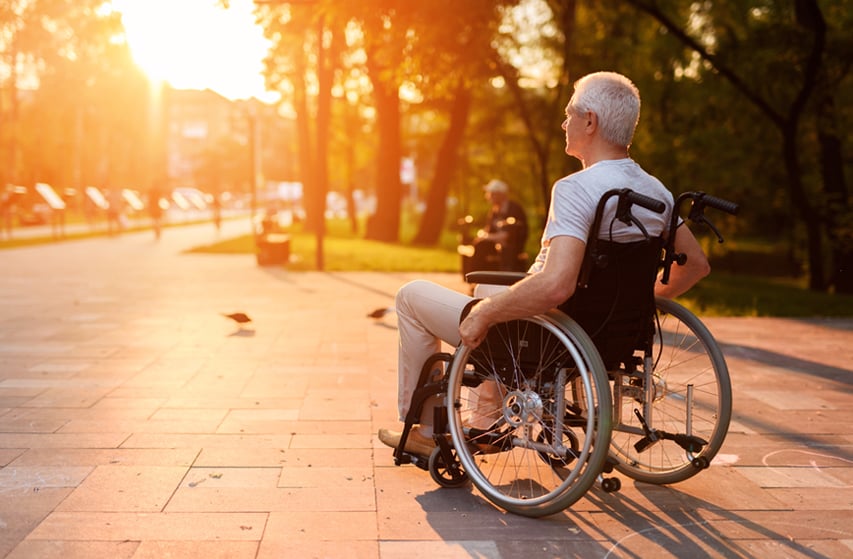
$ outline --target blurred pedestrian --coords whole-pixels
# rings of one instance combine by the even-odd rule
[[[162,180],[157,179],[152,185],[148,192],[147,207],[152,221],[152,225],[155,235],[155,239],[159,240],[161,235],[163,215],[163,207],[161,206],[162,192]]]
[[[526,271],[527,259],[524,250],[528,235],[528,227],[526,215],[522,206],[510,198],[509,187],[504,181],[493,179],[483,187],[485,195],[490,203],[490,209],[485,225],[471,241],[471,248],[459,252],[463,254],[463,273],[478,270]]]
[[[214,223],[217,233],[219,233],[221,228],[222,208],[220,196],[217,194],[213,194],[213,199],[211,203],[213,223]]]
[[[121,233],[122,228],[123,206],[124,201],[120,190],[111,186],[107,191],[107,201],[108,205],[107,210],[108,233],[111,235]]]
[[[7,185],[0,193],[0,223],[2,226],[0,229],[8,240],[11,240],[13,236],[13,223],[15,211],[14,189],[11,185]]]

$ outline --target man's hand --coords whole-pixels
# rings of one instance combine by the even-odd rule
[[[543,313],[565,301],[573,294],[586,243],[575,238],[566,236],[558,236],[551,240],[547,257],[542,271],[529,275],[506,290],[486,298],[477,303],[459,326],[460,339],[466,346],[473,349],[482,343],[488,329],[491,325]]]
[[[482,342],[487,332],[490,325],[487,320],[482,317],[482,313],[478,312],[478,308],[482,303],[482,301],[474,306],[468,316],[464,319],[460,325],[459,330],[461,341],[468,347],[473,349],[479,346]]]
[[[672,299],[686,292],[701,279],[710,274],[710,265],[700,244],[685,223],[675,230],[675,252],[686,256],[686,263],[682,266],[673,263],[668,284],[664,285],[658,281],[655,286],[655,295],[661,297]]]

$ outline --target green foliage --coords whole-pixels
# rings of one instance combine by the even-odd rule
[[[7,70],[10,60],[19,72],[0,71],[0,87],[4,92],[0,105],[0,185],[46,182],[60,188],[90,184],[101,185],[110,180],[125,184],[136,184],[147,172],[149,138],[148,113],[149,90],[147,81],[132,61],[127,45],[117,39],[122,33],[121,22],[116,14],[103,9],[104,0],[20,0],[7,7],[16,17],[0,18],[0,32],[6,40],[0,42],[0,67]]]
[[[725,272],[714,271],[679,300],[697,314],[705,316],[772,316],[795,317],[853,317],[853,295],[836,295],[809,291],[801,280],[797,280],[740,274],[736,275]]]
[[[565,156],[560,121],[572,81],[591,71],[608,69],[625,73],[637,83],[643,96],[642,118],[630,153],[675,192],[698,189],[742,203],[741,216],[721,222],[727,238],[775,238],[776,252],[770,256],[739,249],[715,255],[718,269],[747,270],[783,253],[786,265],[798,270],[807,251],[822,243],[828,270],[829,253],[850,236],[849,176],[853,176],[847,131],[853,123],[851,0],[784,2],[749,0],[718,2],[627,0],[490,0],[413,2],[398,0],[318,0],[312,3],[259,3],[258,18],[275,44],[267,62],[267,82],[282,89],[287,103],[309,115],[287,148],[263,141],[263,148],[280,154],[281,169],[262,168],[265,177],[295,179],[297,166],[304,168],[307,198],[321,198],[307,171],[319,168],[319,145],[309,132],[317,133],[318,46],[331,42],[331,32],[347,34],[342,51],[327,50],[334,83],[328,150],[329,188],[344,193],[356,188],[380,195],[379,205],[397,211],[396,154],[415,159],[420,200],[426,200],[450,119],[447,111],[460,83],[471,93],[473,102],[455,170],[444,183],[450,198],[440,247],[452,249],[456,219],[469,213],[479,217],[486,213],[480,186],[494,176],[506,180],[527,209],[533,232],[539,230],[547,207],[548,185],[578,165]],[[120,40],[117,17],[97,8],[103,0],[12,0],[0,15],[2,68],[14,57],[39,78],[37,91],[19,95],[19,106],[9,100],[23,76],[0,72],[4,95],[0,108],[0,183],[45,181],[59,187],[112,182],[141,185],[153,170],[157,139],[149,136],[149,91]],[[226,142],[204,153],[207,163],[198,176],[209,184],[237,181],[241,163],[235,147]],[[394,111],[377,111],[378,85],[405,85],[399,108],[401,121],[386,128],[397,148],[381,161],[380,122]],[[826,44],[816,76],[807,75],[808,55],[818,36],[816,9],[826,25]],[[403,239],[411,239],[419,216],[403,214],[399,229]],[[804,227],[803,207],[810,205],[819,226]],[[795,203],[794,191],[805,193],[806,203]],[[281,155],[295,153],[298,142],[303,159]],[[384,221],[396,232],[396,220]],[[794,149],[781,149],[794,138]]]

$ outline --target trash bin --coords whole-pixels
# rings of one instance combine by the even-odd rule
[[[290,253],[290,237],[285,234],[280,234],[272,233],[256,237],[257,253],[257,264],[261,266],[285,265],[289,261]]]

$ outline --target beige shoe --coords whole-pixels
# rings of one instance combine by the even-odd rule
[[[423,435],[415,428],[409,432],[404,449],[405,452],[422,456],[429,456],[432,452],[436,445],[433,439]],[[378,438],[386,445],[392,448],[397,448],[403,434],[385,429],[380,429],[378,433]]]

